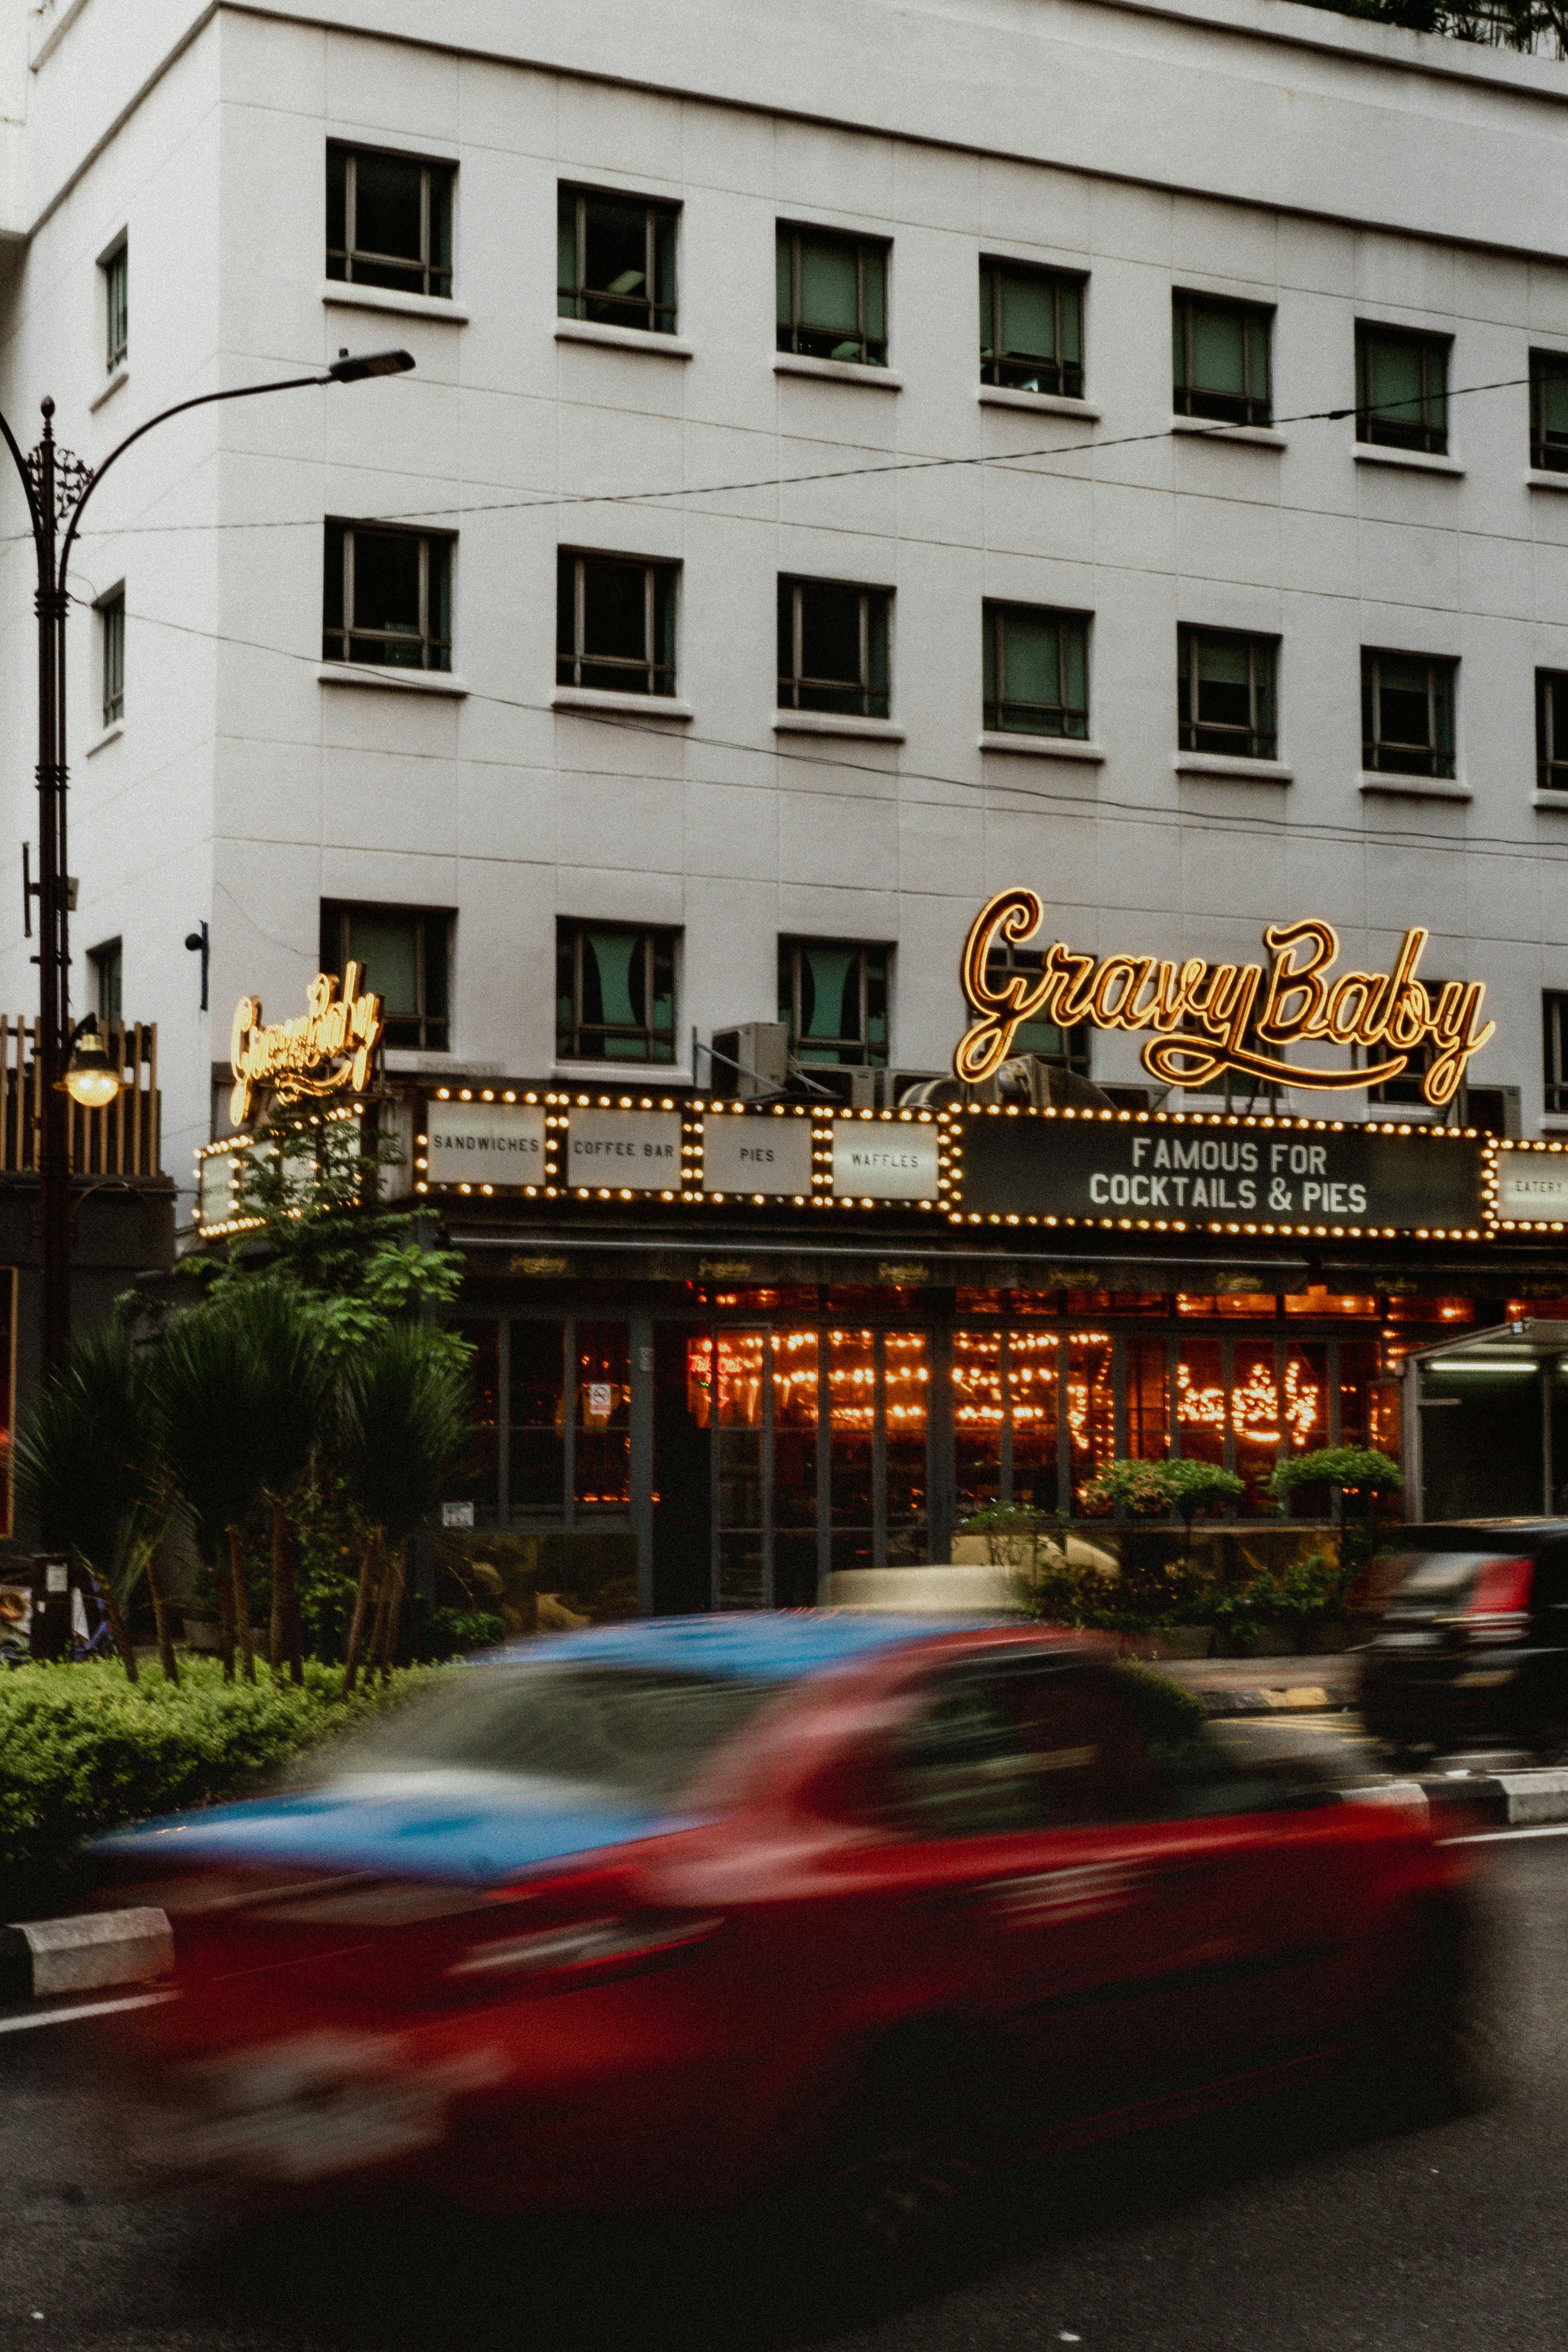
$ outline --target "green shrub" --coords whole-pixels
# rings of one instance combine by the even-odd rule
[[[289,1758],[386,1705],[395,1705],[429,1686],[442,1670],[416,1667],[395,1672],[387,1686],[341,1697],[342,1669],[309,1661],[300,1688],[262,1673],[256,1685],[224,1684],[216,1659],[183,1659],[181,1685],[170,1686],[157,1667],[145,1664],[138,1685],[128,1685],[117,1663],[24,1666],[0,1677],[0,1874],[64,1873],[79,1840],[163,1813],[250,1795]]]

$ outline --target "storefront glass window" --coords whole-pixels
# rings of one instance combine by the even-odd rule
[[[1475,1321],[1475,1301],[1467,1297],[1394,1297],[1388,1302],[1388,1316],[1394,1324],[1436,1325],[1444,1328],[1467,1325]]]
[[[764,1403],[763,1386],[766,1341],[763,1333],[723,1330],[716,1340],[718,1604],[721,1608],[758,1607],[765,1602],[763,1490]]]
[[[773,1600],[776,1606],[805,1606],[816,1601],[817,1587],[816,1533],[817,1496],[818,1355],[817,1334],[812,1330],[773,1332]]]
[[[564,1402],[565,1327],[562,1321],[537,1321],[515,1320],[510,1327],[509,1468],[509,1499],[512,1513],[561,1512],[563,1507],[565,1418]]]
[[[952,1407],[955,1462],[955,1524],[1003,1496],[1003,1454],[1006,1416],[1003,1364],[1004,1337],[999,1331],[954,1331],[952,1344]]]
[[[1224,1465],[1226,1412],[1221,1342],[1184,1337],[1175,1370],[1175,1404],[1181,1456],[1215,1465]]]
[[[576,1326],[574,1467],[575,1501],[579,1509],[624,1511],[629,1505],[629,1351],[626,1324],[582,1324]]]
[[[1323,1286],[1314,1286],[1303,1293],[1285,1295],[1283,1303],[1286,1315],[1330,1318],[1343,1317],[1375,1317],[1379,1308],[1375,1296],[1352,1296],[1331,1293]]]
[[[475,1527],[494,1528],[498,1517],[498,1427],[500,1417],[500,1326],[493,1318],[461,1320],[453,1327],[475,1349],[469,1373],[475,1423],[466,1460],[448,1479],[445,1497],[473,1504]]]
[[[1131,1337],[1125,1343],[1126,1453],[1131,1457],[1142,1460],[1163,1460],[1168,1454],[1170,1430],[1165,1339]]]
[[[1022,1330],[1008,1335],[1008,1385],[1011,1411],[1012,1500],[1036,1509],[1054,1513],[1059,1505],[1058,1458],[1059,1339],[1056,1332]]]
[[[1080,1330],[1070,1335],[1067,1397],[1074,1510],[1090,1515],[1099,1508],[1086,1497],[1085,1487],[1096,1472],[1115,1458],[1115,1426],[1112,1342],[1108,1333]]]
[[[927,1558],[929,1372],[927,1337],[923,1332],[889,1332],[884,1335],[885,1488],[886,1559],[889,1565],[916,1564]]]
[[[1340,1342],[1340,1404],[1341,1443],[1347,1446],[1370,1446],[1398,1459],[1400,1451],[1399,1392],[1393,1385],[1380,1386],[1381,1353],[1377,1341],[1371,1338]]]
[[[876,1405],[875,1335],[869,1330],[833,1330],[828,1334],[831,1456],[832,1564],[835,1569],[871,1566],[874,1556],[874,1466]]]

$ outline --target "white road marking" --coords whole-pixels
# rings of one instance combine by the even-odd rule
[[[174,1990],[166,1990],[0,2020],[0,2033],[37,2029],[168,2001],[179,1997]]]
[[[1557,1824],[1517,1827],[1485,1832],[1474,1832],[1441,1841],[1444,1844],[1495,1842],[1568,1835],[1568,1822]]]

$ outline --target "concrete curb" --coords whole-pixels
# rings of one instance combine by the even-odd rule
[[[1377,1785],[1354,1792],[1354,1801],[1421,1806],[1430,1814],[1441,1811],[1463,1816],[1467,1822],[1498,1829],[1568,1822],[1568,1769],[1554,1768],[1499,1774],[1436,1775]]]
[[[1286,1713],[1336,1713],[1348,1711],[1353,1702],[1347,1694],[1333,1695],[1321,1684],[1197,1692],[1211,1719],[1225,1719],[1276,1716]]]
[[[118,1985],[148,1981],[172,1970],[174,1959],[174,1937],[167,1916],[159,1908],[132,1908],[0,1927],[0,2000],[14,2001],[44,1999]]]

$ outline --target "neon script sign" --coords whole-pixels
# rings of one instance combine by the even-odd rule
[[[264,1026],[260,1000],[243,996],[236,1005],[231,1041],[231,1063],[235,1082],[229,1108],[236,1127],[247,1122],[263,1090],[284,1101],[366,1090],[384,1029],[381,996],[361,990],[362,966],[351,960],[343,976],[342,995],[336,974],[318,974],[309,987],[306,1014],[291,1021]]]
[[[1484,983],[1454,982],[1429,988],[1417,972],[1430,934],[1419,927],[1406,931],[1391,971],[1331,971],[1341,950],[1337,932],[1314,917],[1266,928],[1262,937],[1270,961],[1242,965],[1112,954],[1099,959],[1057,940],[1040,953],[1037,970],[989,976],[994,950],[1031,940],[1044,920],[1044,904],[1034,891],[1016,887],[998,893],[982,908],[969,933],[961,962],[963,992],[975,1017],[954,1052],[954,1075],[967,1085],[983,1082],[1009,1056],[1023,1024],[1044,1020],[1066,1030],[1086,1023],[1108,1031],[1152,1032],[1141,1055],[1145,1070],[1168,1085],[1200,1087],[1228,1069],[1289,1087],[1327,1091],[1363,1088],[1402,1076],[1417,1053],[1425,1053],[1420,1084],[1426,1101],[1439,1108],[1453,1098],[1471,1058],[1495,1034],[1496,1023],[1482,1020]],[[1323,1068],[1284,1060],[1284,1049],[1304,1042],[1354,1046],[1366,1057],[1359,1068]]]

